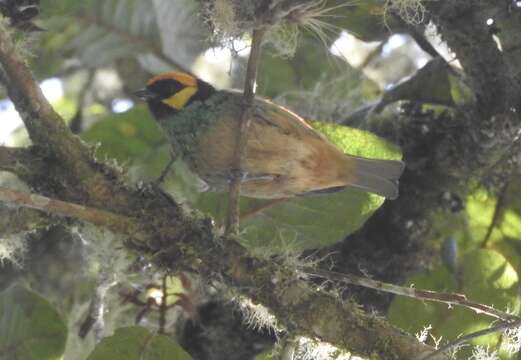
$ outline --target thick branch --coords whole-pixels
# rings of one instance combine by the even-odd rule
[[[448,44],[456,54],[463,67],[477,98],[478,113],[485,117],[504,112],[520,106],[519,94],[521,90],[521,74],[518,60],[511,61],[512,54],[519,54],[519,49],[515,50],[515,44],[521,46],[519,35],[520,27],[518,17],[514,11],[509,14],[505,13],[506,6],[495,1],[485,1],[481,0],[467,1],[452,0],[440,2],[426,2],[425,4],[431,11],[434,20]],[[508,38],[509,53],[506,57],[501,51],[493,38],[493,32],[486,22],[488,18],[495,19],[497,12],[501,14],[504,22],[508,19],[510,25],[517,22],[510,30],[518,29],[514,41],[512,36]]]
[[[61,180],[81,193],[89,194],[88,198],[93,203],[121,205],[126,200],[124,194],[119,194],[112,183],[106,179],[106,175],[97,171],[90,150],[82,143],[80,139],[72,134],[61,117],[57,114],[46,99],[31,73],[25,61],[17,51],[7,29],[0,29],[0,63],[3,69],[2,76],[7,88],[8,94],[24,122],[31,139],[34,143],[40,146],[42,151],[49,153],[56,157],[63,167],[67,169],[69,176]]]

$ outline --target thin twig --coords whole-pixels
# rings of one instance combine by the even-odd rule
[[[251,50],[248,61],[243,98],[243,106],[234,154],[233,165],[229,190],[228,212],[225,235],[237,234],[239,226],[239,199],[242,177],[242,166],[245,155],[247,142],[247,134],[251,119],[251,109],[253,105],[255,96],[255,85],[257,70],[265,29],[259,28],[253,30]]]
[[[417,299],[444,303],[448,305],[462,306],[471,310],[477,313],[487,315],[505,321],[521,321],[521,317],[498,310],[488,305],[477,303],[467,300],[466,295],[455,293],[446,293],[400,286],[350,274],[346,274],[323,270],[310,268],[305,270],[308,275],[359,286],[385,292]]]
[[[10,205],[20,206],[43,211],[47,213],[74,218],[107,228],[114,231],[125,234],[132,234],[135,236],[140,233],[135,221],[130,218],[106,211],[46,197],[41,195],[13,190],[8,188],[0,187],[0,201]]]
[[[449,351],[449,350],[459,346],[481,336],[485,336],[489,334],[494,333],[521,326],[521,320],[511,322],[503,322],[499,324],[489,328],[477,331],[461,337],[441,347],[435,351],[422,358],[421,360],[429,360],[434,358],[439,355]]]
[[[500,189],[491,222],[484,237],[480,247],[482,248],[486,248],[490,239],[493,229],[497,226],[501,216],[503,214],[503,210],[505,203],[507,190],[509,185],[509,180]]]
[[[77,107],[76,112],[69,124],[69,127],[74,134],[77,134],[81,132],[83,127],[83,111],[86,104],[87,96],[95,77],[96,70],[92,68],[88,69],[87,78],[85,82],[82,86],[79,92],[78,97],[78,103]]]
[[[161,289],[162,294],[161,298],[161,302],[159,305],[159,329],[158,333],[163,335],[166,334],[165,330],[166,324],[166,317],[168,309],[167,299],[168,295],[167,290],[167,279],[169,275],[165,274],[164,276],[163,274]]]

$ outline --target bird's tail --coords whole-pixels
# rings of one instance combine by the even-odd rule
[[[398,181],[404,169],[404,165],[403,161],[370,159],[352,156],[349,156],[350,166],[352,170],[349,185],[355,187],[362,189],[369,192],[375,193],[389,199],[396,199],[398,196]]]

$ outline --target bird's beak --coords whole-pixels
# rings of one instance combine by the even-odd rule
[[[156,94],[152,92],[145,88],[139,90],[134,92],[134,95],[138,98],[147,101],[156,98]]]

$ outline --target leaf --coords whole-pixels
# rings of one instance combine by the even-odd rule
[[[197,2],[193,0],[153,0],[153,8],[157,21],[163,52],[177,63],[188,69],[192,66],[197,56],[203,52],[208,46],[208,40],[211,35],[203,24],[198,13]]]
[[[491,245],[491,249],[496,251],[506,258],[509,263],[510,263],[517,273],[518,275],[521,274],[521,242],[519,238],[515,239],[506,238],[501,241],[496,242]]]
[[[169,360],[173,359],[178,360],[192,360],[192,357],[188,354],[176,343],[169,338],[163,335],[153,335],[146,328],[135,326],[117,329],[114,335],[103,339],[96,347],[87,359],[92,360]]]
[[[155,58],[167,59],[162,53],[155,14],[152,10],[154,5],[152,0],[91,0],[80,9],[68,15],[74,23],[80,23],[80,29],[76,36],[69,44],[68,49],[74,52],[83,64],[89,67],[98,67],[107,65],[117,59],[133,56],[139,58],[143,56],[151,56]]]
[[[469,235],[467,241],[474,244],[480,244],[484,239],[488,229],[492,221],[495,207],[496,207],[497,199],[486,192],[487,191],[479,190],[469,196],[466,203],[466,213],[468,220],[468,225]],[[501,238],[501,234],[495,230],[491,234],[491,241]]]
[[[269,349],[255,356],[254,360],[269,360],[274,358],[273,355],[273,350],[271,349]]]
[[[384,20],[384,6],[385,2],[381,0],[369,0],[353,2],[347,2],[343,0],[327,0],[325,8],[335,7],[326,18],[328,22],[347,31],[356,37],[364,41],[377,41],[387,39],[392,33],[401,32],[406,32],[407,26],[396,17],[389,15]]]
[[[87,141],[94,144],[100,143],[97,153],[98,156],[104,156],[114,158],[121,162],[125,161],[129,161],[141,156],[165,142],[165,138],[144,106],[137,106],[126,112],[117,114],[111,114],[105,117],[100,120],[88,130],[82,134],[82,138]]]
[[[519,277],[515,270],[501,254],[492,250],[474,250],[467,253],[461,260],[461,281],[463,286],[460,292],[467,296],[469,300],[493,306],[497,309],[504,311],[508,310],[515,314],[519,313],[521,302],[519,295]],[[483,315],[479,315],[468,309],[457,307],[450,311],[449,316],[438,326],[438,335],[448,339],[454,339],[462,334],[466,334],[486,328],[493,325],[494,319]],[[499,334],[492,334],[471,341],[475,345],[496,346],[499,339]]]
[[[505,310],[508,308],[512,311],[516,312],[519,310],[521,299],[518,298],[519,283],[519,279],[518,275],[512,266],[502,255],[495,251],[479,249],[468,252],[461,260],[460,268],[462,281],[463,285],[462,292],[474,301],[485,303],[492,305],[496,308]]]
[[[0,359],[47,360],[61,359],[64,352],[67,335],[67,328],[60,314],[53,308],[49,302],[39,295],[19,285],[15,285],[3,291],[0,295]]]
[[[440,291],[455,291],[466,295],[468,300],[493,306],[497,309],[505,311],[507,309],[513,313],[519,313],[521,302],[519,295],[519,279],[518,274],[508,261],[499,253],[495,251],[478,249],[467,252],[460,262],[459,278],[460,288],[456,289],[456,282],[453,276],[443,267],[438,267],[433,271],[413,275],[407,282],[418,288]],[[457,306],[449,307],[443,304],[439,304],[400,297],[396,297],[391,305],[388,316],[392,323],[412,333],[419,332],[426,326],[431,325],[433,335],[449,341],[455,339],[459,336],[489,327],[495,321],[491,317],[478,314],[471,310]],[[494,334],[489,336],[478,338],[473,344],[496,346],[498,339],[498,335]]]
[[[273,253],[288,251],[300,252],[304,250],[332,245],[358,229],[384,201],[384,198],[374,194],[370,194],[354,188],[348,188],[342,192],[306,197],[297,197],[287,200],[262,200],[247,198],[241,198],[242,229],[241,238],[242,243],[254,252]],[[361,130],[345,127],[330,123],[310,122],[311,125],[321,132],[346,153],[372,158],[389,159],[400,159],[401,154],[398,148],[375,135]],[[223,223],[226,215],[228,193],[203,193],[195,204],[197,208],[212,215],[219,223]]]
[[[434,58],[410,77],[406,79],[389,89],[385,91],[379,103],[375,106],[374,111],[378,112],[382,111],[385,106],[399,100],[409,100],[417,102],[427,103],[448,106],[456,106],[455,96],[459,104],[469,100],[465,95],[464,86],[456,76],[454,72],[444,60],[440,58]]]
[[[477,246],[482,246],[493,219],[497,203],[496,197],[481,189],[479,189],[468,196],[465,202],[465,211],[458,214],[452,214],[448,216],[444,213],[437,214],[432,218],[439,238],[444,239],[448,237],[455,238],[458,242],[458,246],[462,251],[474,249]],[[506,196],[506,200],[502,205],[489,237],[487,244],[488,247],[493,247],[496,242],[507,240],[521,243],[521,217],[515,210],[511,208],[510,197]]]
[[[350,72],[354,72],[344,61],[338,58],[329,56],[329,49],[317,39],[308,35],[299,38],[299,44],[295,54],[293,60],[281,58],[271,51],[264,51],[261,55],[260,66],[257,81],[259,85],[257,93],[267,98],[274,98],[286,93],[290,93],[295,90],[299,92],[313,89],[319,81],[338,79],[340,77],[345,77],[346,73]],[[359,81],[347,83],[345,87],[353,87],[359,85]]]
[[[491,225],[497,205],[497,198],[483,190],[479,190],[469,196],[466,203],[466,213],[468,221],[468,233],[464,240],[468,243],[477,244],[481,244],[484,240],[488,230]],[[521,242],[521,217],[515,210],[511,209],[510,198],[507,197],[498,210],[500,214],[491,232],[488,243],[493,244],[494,242],[501,241],[505,238]]]
[[[418,300],[401,296],[396,296],[391,305],[388,312],[388,318],[391,323],[413,334],[421,331],[427,326],[432,326],[434,332],[438,331],[438,324],[449,315],[450,309],[444,304],[433,302]],[[419,273],[413,275],[406,281],[405,286],[412,286],[417,288],[443,292],[452,292],[456,290],[456,280],[446,267],[442,266],[438,266],[432,270]]]

